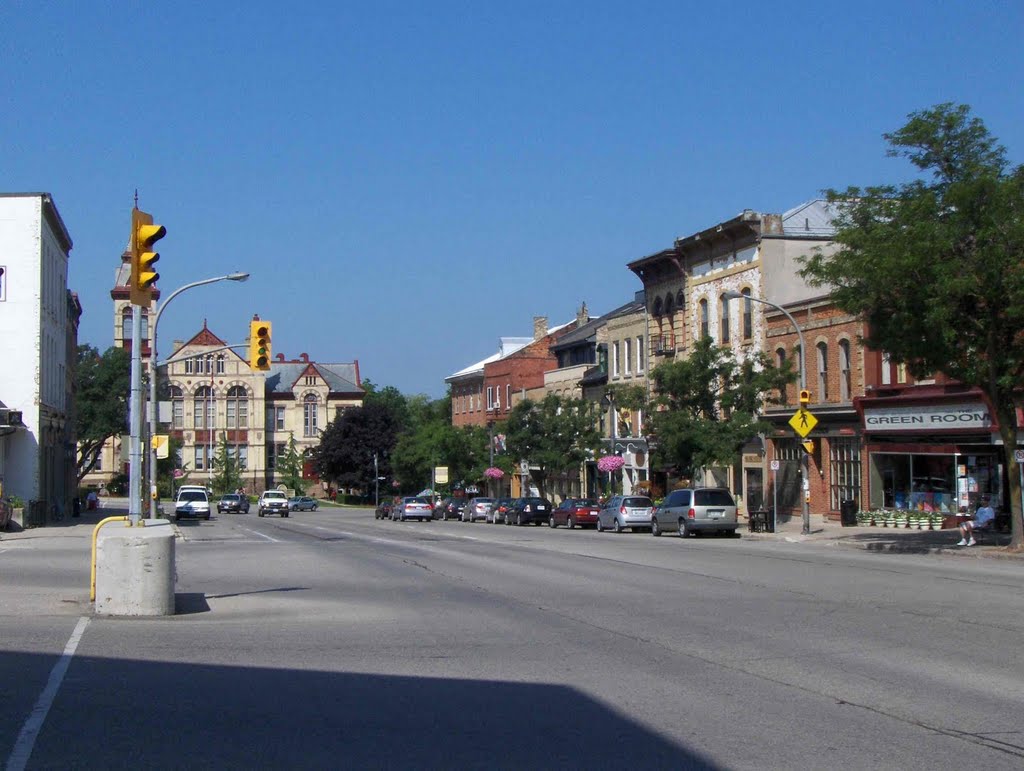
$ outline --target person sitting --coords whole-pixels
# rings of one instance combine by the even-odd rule
[[[989,496],[983,496],[981,500],[982,505],[977,508],[973,518],[962,523],[958,526],[961,533],[961,540],[956,544],[959,546],[972,546],[976,544],[974,536],[974,531],[981,529],[990,528],[995,518],[995,514],[994,510],[991,506]]]

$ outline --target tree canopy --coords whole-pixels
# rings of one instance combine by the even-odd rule
[[[779,394],[796,378],[788,361],[782,368],[775,366],[767,354],[760,352],[738,361],[730,349],[719,346],[708,336],[695,342],[687,358],[665,363],[652,370],[651,376],[656,394],[652,403],[657,409],[650,414],[650,430],[655,439],[658,457],[677,468],[681,475],[692,479],[697,470],[733,463],[744,444],[758,434],[770,430],[770,424],[760,418],[763,403],[779,403]]]
[[[866,320],[865,345],[885,352],[919,379],[938,371],[983,391],[994,410],[1003,442],[1013,513],[1012,548],[1022,548],[1019,472],[1014,455],[1018,430],[1016,410],[1024,380],[1024,166],[1010,167],[1001,146],[967,106],[947,103],[910,114],[904,127],[886,136],[890,156],[907,158],[923,175],[906,183],[826,191],[837,212],[836,252],[825,254],[822,250],[807,258],[801,273],[812,285],[830,287],[835,305]]]
[[[375,473],[374,456],[377,460],[376,475],[391,477],[391,455],[400,428],[399,417],[405,410],[404,398],[400,403],[400,409],[389,399],[369,399],[361,406],[347,409],[327,426],[312,454],[313,468],[320,477],[345,487],[356,487],[366,490],[373,489]]]
[[[95,466],[98,452],[108,439],[126,432],[130,389],[130,355],[125,349],[117,347],[108,348],[102,355],[92,346],[85,344],[78,346],[77,355],[76,376],[77,382],[75,427],[78,444],[77,465],[77,478],[79,482]]]

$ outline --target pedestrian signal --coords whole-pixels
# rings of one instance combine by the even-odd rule
[[[810,399],[810,391],[806,389],[800,389],[799,400],[801,404],[805,404],[809,403]]]

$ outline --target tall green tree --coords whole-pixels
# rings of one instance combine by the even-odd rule
[[[239,461],[229,449],[226,434],[222,434],[220,442],[217,447],[213,460],[214,475],[212,481],[214,492],[221,493],[232,492],[242,486],[242,479]]]
[[[402,411],[384,400],[371,400],[360,407],[349,408],[328,425],[312,455],[313,468],[321,478],[345,487],[358,487],[365,491],[373,490],[375,470],[374,459],[376,455],[376,470],[379,476],[391,476],[391,458],[400,426],[398,421]]]
[[[101,356],[96,348],[83,343],[77,349],[76,377],[77,381],[75,427],[78,444],[77,461],[77,477],[79,482],[95,465],[98,452],[108,439],[127,432],[128,403],[130,392],[130,355],[124,348],[110,347]]]
[[[649,415],[650,430],[656,441],[658,458],[676,467],[682,476],[692,478],[698,469],[733,464],[747,441],[772,427],[759,416],[765,403],[779,403],[779,395],[795,376],[788,362],[781,368],[775,366],[768,355],[761,352],[738,361],[729,348],[719,346],[708,336],[694,344],[687,358],[662,364],[652,370],[651,375],[655,388],[654,409]]]
[[[801,274],[813,285],[828,287],[837,306],[866,320],[865,345],[885,352],[919,379],[938,371],[983,391],[994,410],[1002,440],[1013,514],[1011,549],[1024,548],[1019,467],[1014,455],[1019,427],[1016,410],[1024,381],[1024,166],[1010,167],[1003,149],[968,106],[947,103],[910,114],[904,127],[886,136],[889,155],[908,159],[923,175],[907,183],[827,191],[837,210],[836,252],[818,252],[807,258]]]
[[[303,455],[298,452],[296,440],[292,435],[284,454],[278,457],[276,464],[276,472],[281,483],[300,494],[304,493],[305,481],[302,475],[305,459]]]
[[[506,447],[510,456],[530,462],[531,475],[542,497],[546,497],[548,481],[551,475],[558,475],[578,467],[598,450],[601,444],[601,433],[597,426],[596,405],[587,400],[562,397],[550,393],[539,401],[524,399],[513,407],[505,424]]]

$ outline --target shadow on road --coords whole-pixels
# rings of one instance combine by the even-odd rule
[[[138,767],[151,768],[602,768],[717,768],[695,753],[660,736],[575,689],[559,685],[292,670],[76,657],[38,738],[28,766],[32,768]],[[0,654],[0,671],[39,672],[50,667],[55,658],[24,654]],[[19,698],[8,706],[2,757],[7,757],[31,703]]]

